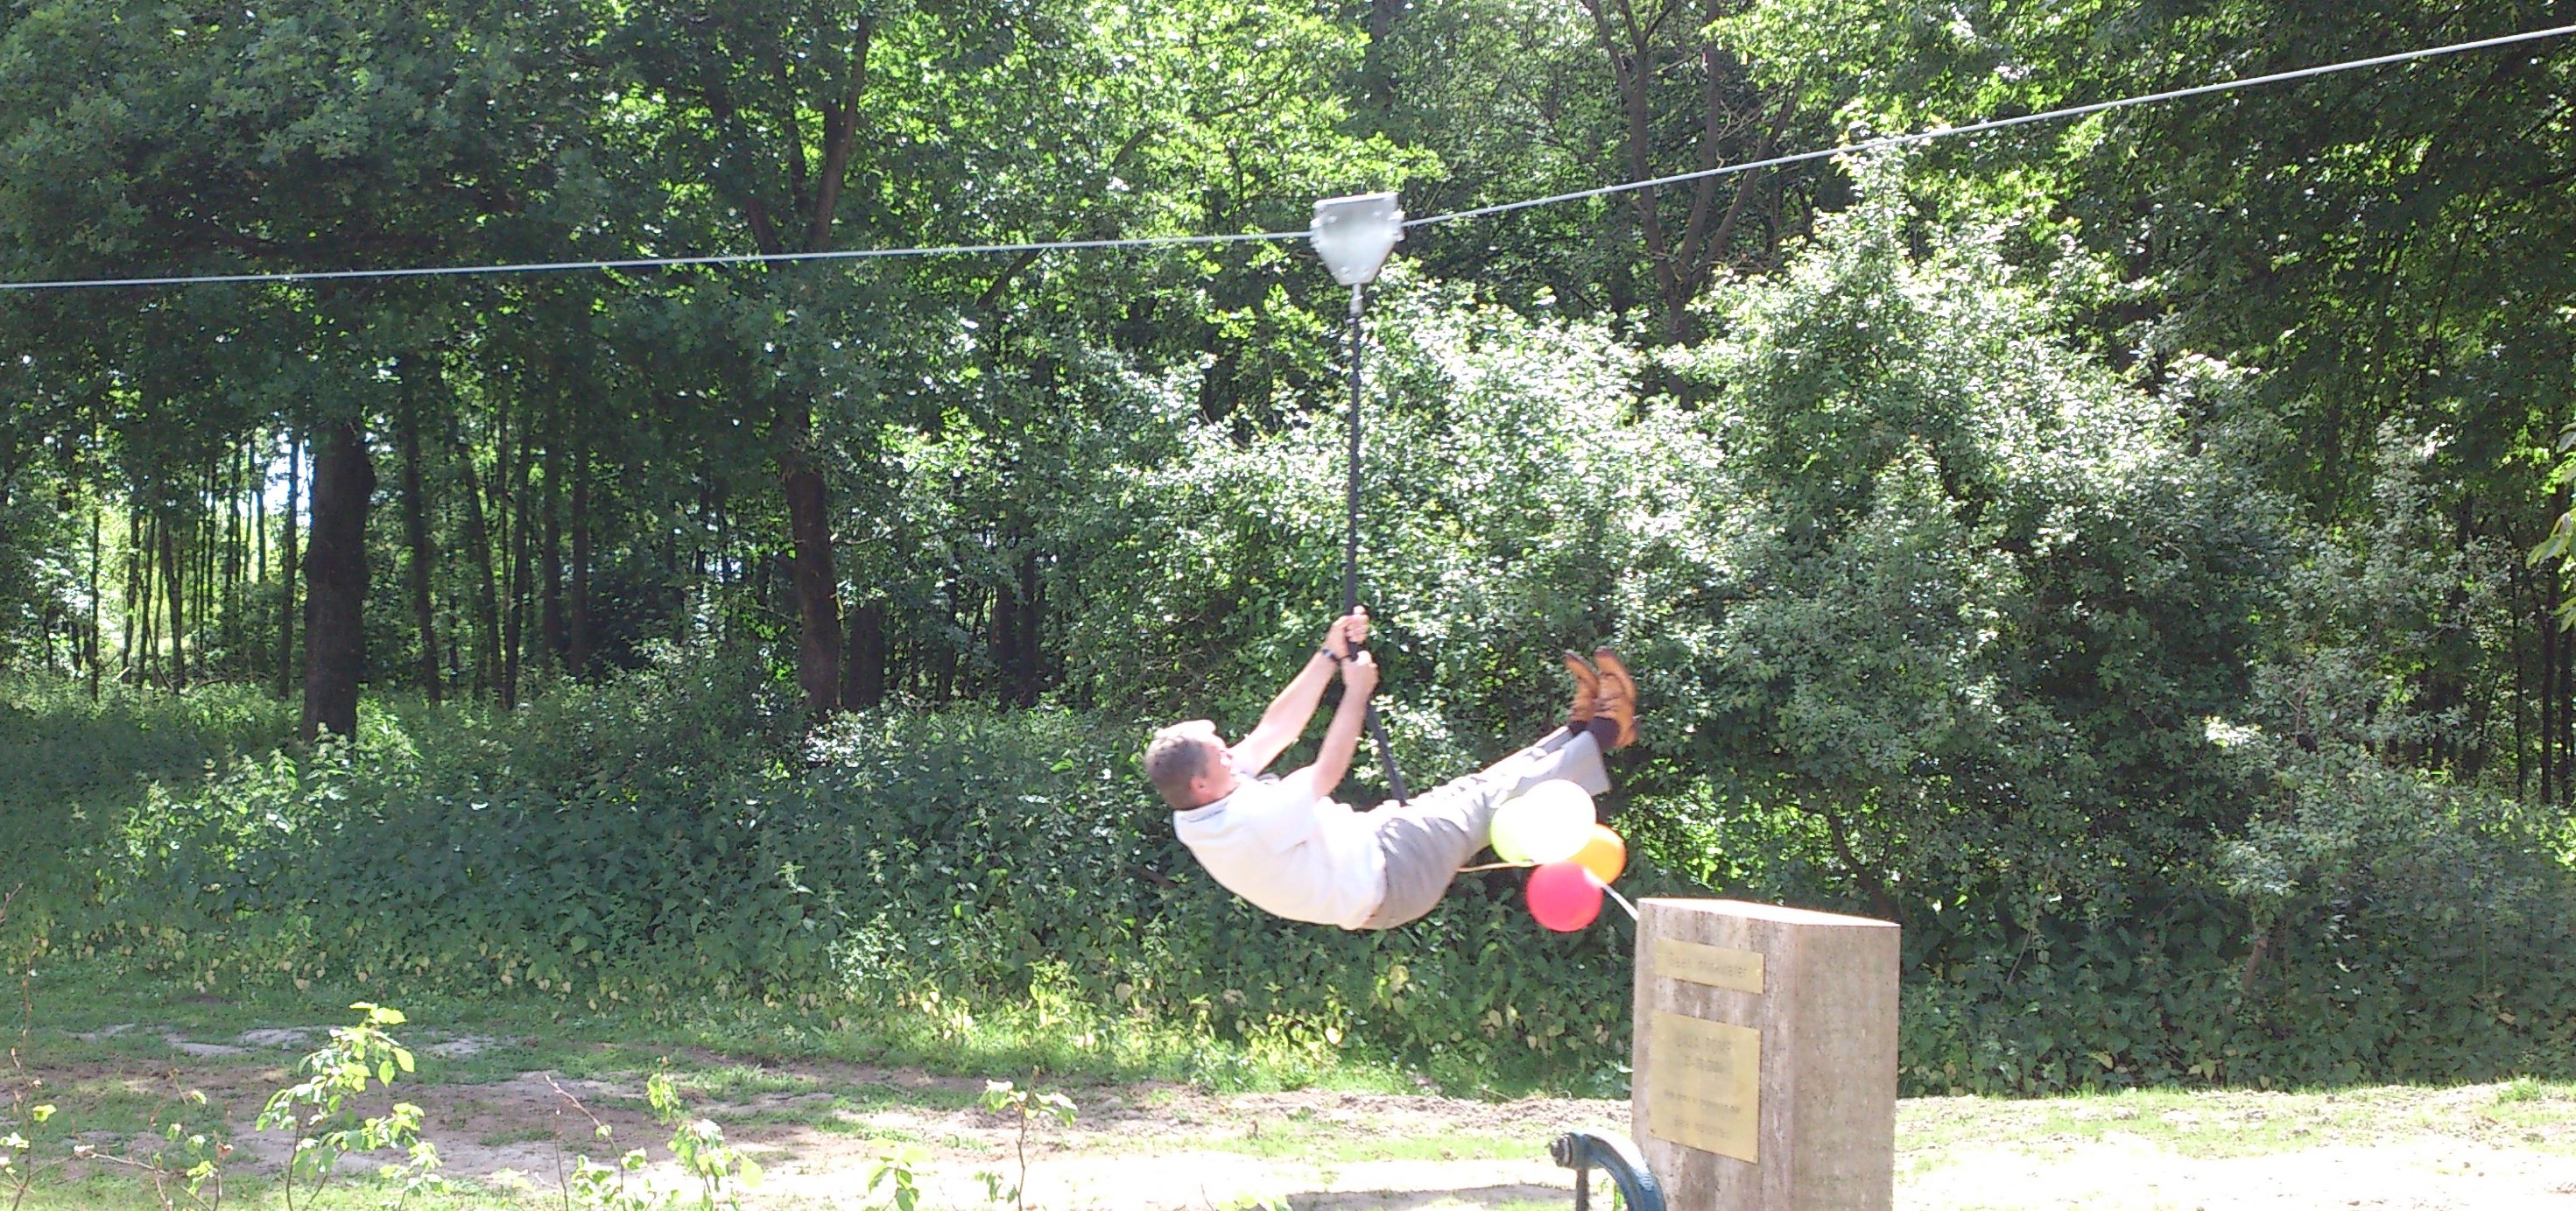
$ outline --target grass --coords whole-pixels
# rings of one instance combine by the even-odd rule
[[[1353,1135],[1346,1126],[1294,1122],[1261,1124],[1252,1133],[1200,1141],[1203,1148],[1269,1159],[1297,1159],[1346,1164],[1377,1161],[1464,1161],[1520,1158],[1530,1155],[1531,1142],[1527,1137],[1470,1131],[1438,1131],[1394,1137],[1379,1135]]]
[[[1521,1203],[1490,1175],[1540,1156],[1546,1131],[1511,1110],[1339,1115],[1326,1091],[1415,1094],[1416,1080],[1391,1066],[1280,1047],[1188,1040],[1143,1023],[1130,1033],[1080,1018],[1021,1010],[939,1019],[819,1022],[787,1008],[710,1002],[578,1013],[553,1000],[499,993],[487,999],[426,995],[400,1001],[411,1022],[394,1032],[423,1054],[402,1088],[426,1088],[432,1133],[490,1149],[560,1140],[565,1152],[606,1156],[668,1137],[640,1115],[644,1075],[670,1071],[689,1107],[768,1156],[820,1148],[860,1184],[870,1148],[904,1142],[931,1149],[933,1167],[961,1178],[993,1163],[995,1123],[973,1110],[985,1077],[1068,1092],[1085,1113],[1074,1132],[1040,1128],[1047,1165],[1116,1156],[1149,1166],[1183,1152],[1237,1157],[1248,1171],[1303,1172],[1311,1190],[1362,1164],[1411,1161],[1458,1174],[1459,1200],[1407,1195],[1406,1206],[1557,1207],[1562,1201]],[[2427,1138],[2576,1157],[2576,1083],[2529,1079],[2449,1089],[2378,1087],[2288,1092],[2151,1090],[2045,1099],[1922,1098],[1899,1105],[1899,1180],[1961,1165],[1998,1145],[2048,1158],[2103,1145],[2150,1150],[2180,1163]],[[236,1132],[326,1025],[349,1021],[360,989],[251,989],[218,998],[175,989],[106,959],[43,967],[23,1031],[0,1030],[48,1079],[36,1098],[62,1107],[55,1121],[32,1131],[40,1155],[65,1156],[76,1139],[115,1149],[179,1115],[195,1125],[214,1112],[173,1100],[192,1085],[226,1103]],[[160,1205],[131,1175],[55,1173],[28,1194],[26,1211],[140,1211]],[[411,1199],[403,1211],[533,1210],[563,1206],[547,1175],[534,1187],[495,1176],[455,1194]],[[579,1116],[542,1118],[522,1074],[544,1070],[579,1088],[586,1104],[619,1123],[613,1145],[595,1141]],[[236,1045],[247,1031],[302,1029],[304,1039],[207,1056],[175,1053],[169,1038]],[[361,1180],[336,1187],[312,1211],[386,1207],[394,1193]],[[237,1177],[224,1205],[258,1211],[278,1205],[273,1184]],[[1232,1103],[1208,1094],[1242,1088],[1315,1090],[1310,1099]],[[0,1134],[23,1128],[7,1097],[27,1086],[0,1061]],[[758,1211],[797,1211],[805,1194],[757,1195]],[[464,1038],[479,1045],[471,1054],[437,1055],[431,1045]],[[0,1211],[8,1211],[10,1185],[0,1180]]]
[[[62,1182],[41,1184],[27,1192],[22,1211],[128,1211],[159,1206],[144,1183],[120,1174],[100,1174]],[[387,1211],[396,1191],[371,1180],[341,1180],[315,1194],[299,1185],[294,1203],[300,1211]],[[412,1195],[401,1204],[403,1211],[484,1211],[493,1207],[558,1205],[551,1196],[518,1201],[502,1190],[468,1184],[446,1193],[425,1192]],[[281,1206],[277,1182],[237,1178],[223,1189],[220,1207],[249,1211]],[[181,1190],[173,1189],[181,1209],[190,1207]],[[8,1188],[0,1185],[0,1201],[6,1198]]]
[[[489,1133],[477,1137],[477,1144],[486,1147],[500,1147],[514,1144],[559,1141],[559,1133],[552,1128],[531,1126]]]
[[[686,997],[652,1006],[614,1005],[595,1010],[538,994],[495,988],[474,997],[420,990],[395,996],[357,984],[228,988],[219,995],[199,994],[111,956],[49,961],[31,985],[36,1025],[29,1040],[61,1063],[170,1058],[169,1034],[194,1042],[230,1045],[252,1030],[312,1030],[303,1047],[250,1047],[240,1056],[199,1057],[191,1062],[276,1065],[320,1043],[319,1027],[346,1023],[355,1001],[392,1001],[411,1018],[403,1037],[418,1048],[457,1038],[475,1041],[481,1049],[423,1064],[423,1083],[485,1083],[540,1069],[589,1080],[650,1069],[666,1057],[705,1056],[684,1078],[718,1100],[760,1091],[743,1084],[769,1064],[817,1061],[917,1068],[944,1075],[1040,1074],[1063,1083],[1184,1082],[1231,1093],[1317,1088],[1363,1092],[1413,1092],[1414,1078],[1392,1062],[1268,1039],[1237,1042],[1145,1020],[1103,1020],[1079,1008],[989,1007],[970,1013],[907,1012],[826,1017],[794,1007],[712,997]]]
[[[2427,1135],[2529,1139],[2521,1145],[2561,1155],[2576,1154],[2576,1085],[2524,1079],[2497,1086],[2438,1089],[2383,1087],[2291,1093],[2146,1091],[2028,1101],[1970,1098],[1918,1099],[1900,1106],[1900,1173],[1955,1161],[1955,1155],[2000,1143],[2042,1151],[2126,1140],[2190,1159],[2252,1156]],[[1534,1141],[1512,1134],[1441,1127],[1396,1133],[1304,1112],[1263,1119],[1248,1133],[1222,1126],[1187,1142],[1194,1149],[1310,1167],[1327,1178],[1342,1166],[1385,1161],[1444,1161],[1469,1166],[1530,1159]],[[700,1089],[732,1097],[789,1096],[808,1100],[746,1113],[727,1122],[828,1126],[861,1109],[951,1110],[963,1099],[954,1087],[879,1085],[858,1096],[824,1089],[808,1074],[716,1063],[690,1073]],[[146,1187],[126,1176],[108,1174],[39,1183],[25,1204],[29,1211],[134,1211],[155,1206]],[[405,1211],[461,1211],[468,1207],[535,1210],[561,1205],[552,1191],[494,1180],[465,1186],[461,1194],[412,1199]],[[144,1098],[108,1089],[78,1111],[85,1131],[137,1128],[147,1116]],[[394,1192],[363,1180],[343,1183],[313,1206],[315,1211],[384,1207]],[[1462,1179],[1460,1201],[1429,1197],[1406,1206],[1502,1209],[1563,1205],[1498,1197],[1477,1201],[1476,1184]],[[225,1203],[246,1209],[275,1206],[274,1184],[236,1179]],[[554,1139],[548,1129],[523,1127],[484,1133],[485,1146]],[[933,1131],[914,1138],[959,1155],[991,1143]],[[767,1211],[799,1211],[801,1200],[786,1195],[755,1200]],[[89,1097],[87,1089],[62,1091],[69,1118],[74,1096]],[[889,1143],[902,1136],[870,1129],[869,1138]]]
[[[2005,1138],[2026,1146],[2140,1141],[2188,1158],[2207,1159],[2263,1155],[2333,1144],[2370,1144],[2393,1136],[2413,1134],[2500,1136],[2521,1147],[2555,1155],[2576,1155],[2576,1083],[2546,1082],[2525,1077],[2497,1086],[2472,1086],[2449,1090],[2402,1085],[2297,1092],[2145,1090],[2022,1101],[1979,1098],[1915,1099],[1899,1104],[1900,1151],[1935,1155],[1959,1145]]]

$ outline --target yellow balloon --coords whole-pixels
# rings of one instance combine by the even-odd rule
[[[1626,852],[1624,841],[1607,826],[1595,824],[1589,841],[1574,856],[1572,860],[1583,866],[1605,885],[1615,882],[1624,871]]]
[[[1499,857],[1512,862],[1550,863],[1569,859],[1589,841],[1596,817],[1589,793],[1570,781],[1550,779],[1498,807],[1488,835]]]

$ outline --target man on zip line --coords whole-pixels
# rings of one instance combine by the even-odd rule
[[[1209,720],[1192,720],[1159,729],[1145,752],[1146,774],[1173,811],[1174,831],[1218,882],[1256,906],[1283,918],[1356,930],[1396,928],[1430,912],[1468,858],[1485,846],[1496,807],[1541,780],[1567,779],[1598,795],[1610,789],[1601,754],[1635,741],[1636,691],[1626,667],[1608,647],[1597,649],[1590,664],[1570,651],[1564,659],[1577,687],[1567,723],[1534,745],[1483,769],[1401,803],[1390,801],[1363,813],[1331,799],[1350,766],[1379,672],[1364,644],[1369,623],[1364,608],[1333,621],[1316,653],[1270,703],[1252,731],[1229,748]],[[1337,665],[1344,690],[1313,763],[1280,777],[1262,772],[1306,730]]]

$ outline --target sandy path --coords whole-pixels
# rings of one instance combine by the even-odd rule
[[[2447,1090],[2368,1090],[2340,1098],[2236,1092],[2200,1095],[2144,1124],[2133,1109],[2085,1103],[1919,1099],[1901,1112],[1898,1207],[1921,1210],[2100,1208],[2106,1211],[2576,1209],[2576,1100],[2556,1095],[2497,1118],[2497,1086]],[[1069,1087],[1080,1113],[1073,1126],[1042,1125],[1030,1134],[1027,1172],[1029,1204],[1064,1211],[1215,1211],[1265,1202],[1303,1208],[1528,1208],[1570,1205],[1571,1176],[1545,1160],[1546,1142],[1569,1129],[1627,1130],[1625,1102],[1551,1099],[1503,1102],[1325,1091],[1223,1096],[1176,1085]],[[790,1091],[696,1101],[691,1112],[711,1117],[768,1172],[748,1202],[764,1211],[882,1206],[864,1187],[878,1157],[896,1141],[916,1149],[924,1207],[990,1206],[982,1172],[1018,1180],[1018,1134],[1012,1121],[970,1105],[982,1081],[859,1065],[796,1063],[758,1071]],[[604,1158],[646,1146],[656,1180],[676,1179],[662,1146],[670,1134],[643,1111],[641,1077],[586,1081],[533,1071],[486,1083],[404,1084],[401,1096],[422,1105],[448,1174],[495,1186],[552,1190],[580,1152]],[[67,1102],[119,1095],[132,1102],[201,1088],[242,1145],[236,1168],[274,1170],[286,1140],[247,1131],[265,1095],[285,1082],[296,1039],[172,1040],[170,1061],[85,1064],[42,1074]],[[2262,1155],[2222,1156],[2207,1143],[2265,1123],[2327,1123],[2312,1142],[2282,1140]]]
[[[2257,1156],[2214,1159],[2184,1157],[2140,1139],[2118,1139],[2040,1154],[2010,1145],[1953,1151],[1939,1167],[1900,1184],[1899,1206],[1947,1211],[1981,1208],[2016,1211],[2081,1207],[2101,1211],[2280,1211],[2364,1208],[2379,1211],[2568,1211],[2576,1206],[2576,1158],[2428,1136],[2367,1146],[2330,1146]]]

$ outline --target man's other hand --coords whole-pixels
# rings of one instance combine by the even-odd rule
[[[1369,652],[1362,650],[1356,652],[1341,665],[1341,677],[1346,694],[1362,697],[1371,695],[1379,679],[1378,668]]]
[[[1334,620],[1328,629],[1323,646],[1332,653],[1345,657],[1365,646],[1369,632],[1368,617],[1364,607],[1355,607],[1350,614]]]

